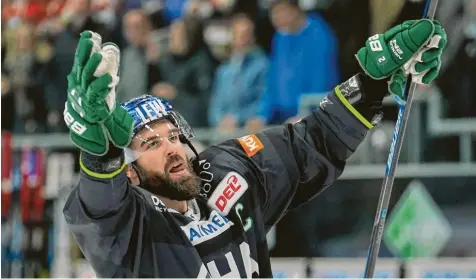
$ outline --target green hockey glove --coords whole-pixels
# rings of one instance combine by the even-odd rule
[[[407,21],[390,29],[383,34],[378,34],[371,37],[367,40],[366,45],[357,52],[356,57],[360,65],[367,75],[374,79],[383,79],[390,76],[403,66],[423,47],[424,47],[431,38],[435,30],[435,25],[432,20],[422,19],[420,20],[413,20]]]
[[[447,37],[445,32],[439,23],[435,21],[435,31],[430,41],[413,57],[404,65],[403,69],[399,69],[395,74],[393,74],[388,82],[388,91],[398,99],[397,101],[404,103],[406,98],[404,98],[403,94],[406,84],[408,74],[412,74],[412,81],[418,84],[423,84],[428,85],[437,78],[441,67],[441,56],[447,44]]]
[[[441,56],[447,44],[447,36],[445,31],[437,21],[434,21],[435,31],[430,41],[411,59],[404,65],[405,74],[411,74],[414,83],[429,85],[438,76],[441,66]]]
[[[402,69],[398,69],[396,73],[393,74],[388,82],[388,89],[389,93],[393,95],[396,99],[398,103],[403,104],[406,102],[406,96],[402,96],[404,95],[404,90],[406,85],[407,77]]]
[[[109,146],[107,131],[103,125],[95,124],[91,124],[86,121],[78,115],[76,111],[72,108],[70,103],[66,101],[65,106],[64,115],[64,119],[70,131],[69,133],[72,141],[77,147],[91,154],[99,156],[106,154],[108,150]]]
[[[78,133],[77,129],[73,128],[64,117],[71,132],[73,141],[80,148],[91,154],[102,155],[108,151],[108,141],[119,147],[125,147],[129,144],[132,134],[133,120],[117,103],[115,99],[115,88],[119,80],[117,76],[120,52],[116,45],[107,43],[100,47],[101,39],[99,35],[90,31],[85,31],[81,35],[76,52],[73,68],[68,77],[68,96],[66,110],[74,121],[84,126],[88,130],[94,130],[93,134]],[[90,136],[97,136],[93,141]],[[97,146],[102,143],[102,149]],[[102,141],[105,136],[106,142]]]

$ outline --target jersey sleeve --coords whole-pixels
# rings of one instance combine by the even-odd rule
[[[132,277],[130,265],[124,263],[124,259],[130,256],[128,249],[130,244],[134,242],[134,231],[138,227],[136,223],[144,217],[145,211],[138,204],[138,199],[134,196],[132,188],[127,179],[122,151],[117,149],[108,153],[107,157],[97,157],[82,152],[80,160],[81,171],[78,185],[70,193],[63,210],[65,218],[73,235],[86,258],[92,265],[98,276],[107,278],[116,277]]]
[[[308,201],[334,182],[342,174],[347,160],[363,140],[368,130],[373,127],[372,120],[378,119],[370,104],[356,104],[357,99],[362,98],[362,90],[359,77],[355,76],[350,80],[340,85],[321,102],[321,108],[294,124],[287,124],[258,133],[227,141],[210,149],[202,162],[209,159],[215,174],[220,174],[220,179],[214,178],[216,186],[202,188],[202,194],[208,198],[208,204],[226,215],[233,205],[247,192],[257,196],[266,228],[274,225],[287,210],[294,208]],[[204,178],[202,165],[199,175]],[[245,181],[242,183],[234,183],[237,181]]]

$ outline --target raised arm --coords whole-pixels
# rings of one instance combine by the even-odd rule
[[[139,205],[138,195],[130,185],[126,175],[124,153],[122,148],[128,146],[132,132],[132,118],[115,102],[115,87],[118,81],[117,72],[119,64],[119,48],[110,44],[101,45],[101,39],[99,35],[89,31],[82,32],[76,53],[73,68],[68,77],[68,98],[65,105],[64,118],[74,144],[81,149],[80,164],[81,172],[78,186],[74,188],[70,194],[63,210],[65,218],[79,246],[100,277],[131,277],[130,267],[124,266],[123,259],[128,250],[133,232],[136,218],[145,214],[145,207]]]
[[[369,38],[367,45],[358,52],[357,60],[366,74],[358,74],[335,88],[321,103],[319,109],[295,124],[289,124],[226,142],[216,147],[215,151],[220,153],[209,158],[220,158],[220,162],[215,159],[209,162],[219,173],[219,169],[230,172],[233,168],[246,181],[247,189],[240,188],[239,195],[245,197],[247,191],[257,195],[266,226],[272,226],[289,209],[296,207],[312,198],[334,182],[342,174],[347,160],[363,140],[368,130],[374,127],[383,116],[380,110],[383,98],[387,95],[388,91],[403,101],[402,91],[406,78],[402,65],[408,62],[408,69],[412,69],[414,80],[427,84],[438,75],[439,56],[444,46],[445,36],[440,27],[429,20],[407,22],[393,28],[385,33]],[[209,205],[219,210],[224,202],[222,196],[216,194],[217,189],[231,196],[226,188],[220,187],[220,182],[217,187],[203,194],[209,198]],[[234,196],[226,202],[225,214],[229,212],[230,208],[240,200]],[[440,35],[440,39],[430,40]],[[226,161],[226,165],[218,164]],[[210,156],[205,153],[205,159]],[[438,40],[443,43],[432,42]]]
[[[258,133],[227,141],[206,151],[201,155],[201,159],[213,158],[210,163],[216,176],[221,173],[225,174],[234,171],[240,174],[247,183],[247,191],[258,196],[260,207],[266,226],[272,226],[282,215],[286,210],[297,206],[309,200],[335,181],[342,174],[346,161],[357,148],[364,138],[368,130],[372,128],[380,120],[379,105],[375,106],[383,97],[382,93],[380,99],[367,103],[365,100],[364,86],[361,81],[364,76],[355,76],[335,89],[321,104],[321,108],[294,124],[287,124]],[[217,200],[217,196],[214,192],[224,191],[219,185],[221,180],[216,177],[213,184],[216,188],[204,194],[209,200],[209,205],[219,210],[224,208],[219,206],[224,202]],[[233,205],[227,201],[225,210],[221,210],[225,215]],[[231,202],[239,202],[236,198]]]

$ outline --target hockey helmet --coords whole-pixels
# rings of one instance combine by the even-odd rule
[[[161,98],[149,95],[142,95],[121,104],[121,107],[125,109],[134,121],[132,140],[130,147],[125,148],[125,160],[127,164],[131,163],[137,160],[143,153],[159,145],[155,144],[152,145],[146,144],[144,149],[133,149],[132,146],[133,141],[137,140],[144,143],[149,143],[149,139],[144,138],[139,135],[139,132],[146,129],[155,133],[152,124],[158,121],[166,119],[170,121],[172,125],[176,128],[173,135],[159,135],[158,132],[154,135],[154,143],[166,139],[164,138],[178,137],[182,143],[189,143],[189,139],[194,138],[194,133],[192,128],[179,112],[173,109],[171,105],[165,100]]]

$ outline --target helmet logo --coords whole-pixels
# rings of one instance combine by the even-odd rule
[[[167,109],[162,102],[156,101],[158,100],[152,100],[154,101],[144,103],[139,105],[135,108],[137,114],[141,119],[142,124],[146,124],[152,121],[159,119],[168,115]]]

